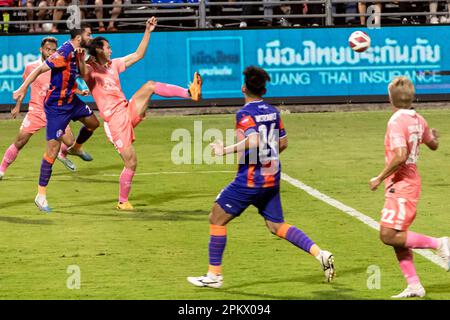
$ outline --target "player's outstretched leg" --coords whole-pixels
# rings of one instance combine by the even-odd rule
[[[67,157],[68,150],[75,142],[75,140],[72,132],[69,126],[68,126],[65,133],[62,137],[62,142],[60,151],[58,154],[57,159],[70,171],[76,171],[76,167],[74,163],[69,159]]]
[[[14,162],[18,155],[20,151],[28,142],[32,134],[21,131],[17,137],[14,143],[9,146],[4,155],[0,165],[0,180],[2,180],[8,167]]]
[[[82,149],[82,145],[91,137],[93,133],[100,125],[98,120],[96,116],[93,114],[89,116],[79,119],[84,125],[80,129],[78,136],[74,145],[68,149],[68,154],[78,156],[85,161],[92,161],[93,159],[91,155],[83,150]]]
[[[200,100],[201,96],[202,88],[202,81],[201,77],[198,72],[195,72],[193,79],[188,89],[184,88],[174,85],[160,82],[152,81],[151,80],[146,83],[133,95],[132,99],[136,106],[138,114],[141,118],[145,117],[145,113],[152,95],[155,94],[164,97],[177,97],[181,98],[190,99],[196,101]]]
[[[209,251],[209,266],[207,274],[197,277],[188,277],[187,280],[192,284],[198,287],[204,287],[219,288],[223,285],[222,266],[222,259],[226,244],[227,238],[227,233],[226,224],[234,218],[234,216],[226,213],[217,203],[215,203],[209,218],[210,226],[210,237],[208,253]]]
[[[52,139],[52,140],[47,141],[47,148],[41,163],[40,174],[39,180],[38,193],[35,199],[35,203],[40,211],[48,212],[52,211],[48,204],[46,197],[46,188],[48,184],[51,177],[52,171],[52,167],[59,151],[60,150],[61,142],[57,140]]]
[[[124,162],[124,168],[120,176],[119,199],[117,206],[117,210],[130,211],[135,210],[131,204],[128,200],[129,195],[131,190],[132,182],[137,166],[137,158],[136,153],[133,146],[131,146],[123,149],[120,154]]]
[[[285,239],[294,245],[315,257],[320,263],[324,272],[326,281],[331,282],[334,278],[336,274],[334,263],[334,257],[332,253],[328,251],[322,250],[303,232],[299,229],[294,226],[290,225],[286,223],[276,223],[266,220],[266,223],[270,231],[275,234],[279,237]]]
[[[201,98],[202,88],[202,79],[199,73],[195,71],[192,82],[190,84],[188,89],[173,85],[159,82],[150,81],[150,84],[153,85],[153,93],[160,96],[165,97],[178,97],[187,99],[191,99],[198,102]]]

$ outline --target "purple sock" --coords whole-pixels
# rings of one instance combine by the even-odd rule
[[[215,236],[211,235],[210,237],[209,248],[209,264],[212,266],[221,266],[222,262],[223,253],[225,249],[227,238],[227,236]]]
[[[76,142],[78,144],[82,144],[84,143],[92,136],[93,132],[94,131],[88,130],[86,126],[84,126],[80,129]]]
[[[45,159],[43,159],[41,165],[39,181],[39,186],[45,187],[48,185],[52,172],[52,165],[54,165],[50,163]]]
[[[306,252],[309,253],[311,248],[315,243],[304,233],[300,230],[294,226],[291,226],[287,231],[285,239]]]

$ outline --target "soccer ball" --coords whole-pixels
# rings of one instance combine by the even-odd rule
[[[369,35],[362,31],[354,31],[350,36],[348,40],[349,44],[352,49],[353,50],[357,52],[363,52],[367,50],[370,46],[371,42]]]
[[[43,23],[42,28],[44,32],[51,32],[53,27],[53,23]]]

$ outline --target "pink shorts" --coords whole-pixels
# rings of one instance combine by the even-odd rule
[[[46,127],[46,123],[47,123],[45,114],[44,112],[40,113],[32,113],[28,112],[25,117],[20,128],[20,130],[26,133],[33,134],[37,132],[41,129]]]
[[[384,207],[382,210],[382,215],[381,219],[380,224],[385,227],[401,231],[407,230],[414,220],[416,215],[418,199],[405,198],[399,197],[386,197]]]
[[[137,110],[136,106],[132,98],[125,106],[120,108],[111,118],[108,122],[104,121],[104,126],[105,132],[107,136],[110,141],[115,147],[119,153],[126,148],[132,145],[135,139],[134,128],[142,121],[144,117],[140,117]]]
[[[37,132],[41,129],[46,127],[47,122],[46,117],[44,112],[40,113],[32,113],[28,112],[22,122],[20,129],[20,131],[31,134],[35,134]],[[71,130],[69,126],[67,126],[65,132],[65,134],[71,133]]]

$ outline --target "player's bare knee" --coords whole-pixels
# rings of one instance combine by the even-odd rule
[[[392,235],[392,233],[386,230],[382,229],[381,231],[380,229],[380,233],[379,235],[380,239],[384,244],[392,246],[394,243],[394,238]]]
[[[147,81],[145,85],[147,90],[152,92],[150,93],[153,93],[155,90],[155,86],[156,82],[151,80],[149,81]]]
[[[268,229],[271,233],[276,235],[279,227],[278,224],[274,223],[270,221],[266,220],[266,225]]]

